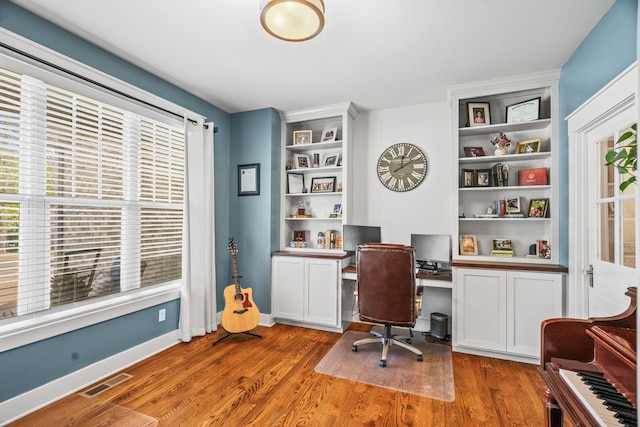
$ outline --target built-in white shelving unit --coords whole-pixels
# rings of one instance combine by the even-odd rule
[[[500,257],[500,261],[549,264],[557,264],[558,218],[558,193],[557,80],[546,74],[529,79],[514,79],[503,85],[497,82],[495,87],[469,85],[453,88],[450,92],[452,105],[454,176],[452,180],[454,187],[454,212],[458,212],[459,216],[454,225],[454,259],[472,259],[476,261],[496,261],[497,257],[491,255],[494,239],[510,239],[514,252],[514,257]],[[481,171],[490,169],[499,164],[508,168],[508,179],[504,186],[498,186],[495,182],[487,186],[464,186],[462,174],[466,171]],[[540,97],[540,114],[537,120],[515,123],[505,123],[507,106],[516,104]],[[494,210],[496,201],[505,200],[506,197],[518,197],[524,218],[475,218],[476,215],[485,214],[490,206]],[[468,103],[489,103],[491,124],[469,127]],[[518,171],[546,168],[548,181],[545,185],[518,185]],[[547,215],[543,218],[528,218],[529,202],[535,199],[548,199]],[[477,239],[478,255],[463,255],[459,247],[459,235],[472,235]],[[494,155],[495,148],[490,142],[502,132],[512,141],[506,155]],[[551,257],[547,259],[529,255],[530,246],[541,240],[546,241],[551,249]],[[540,152],[515,154],[517,142],[540,139]],[[486,155],[478,157],[466,157],[464,147],[482,147]]]
[[[561,317],[564,313],[564,294],[565,268],[558,265],[559,214],[558,131],[558,72],[547,72],[538,74],[453,87],[449,91],[451,105],[453,165],[452,170],[453,211],[459,214],[454,220],[452,268],[453,276],[453,350],[468,353],[528,362],[537,363],[539,355],[539,330],[541,321],[551,317]],[[506,108],[539,98],[539,116],[519,123],[506,123]],[[488,208],[507,198],[518,198],[523,218],[489,217]],[[542,185],[519,185],[518,171],[545,169],[548,181]],[[489,107],[491,124],[469,126],[469,104]],[[495,155],[491,140],[503,133],[512,141],[507,154]],[[530,200],[548,199],[547,212],[543,217],[529,215]],[[539,140],[539,151],[516,153],[517,142]],[[495,242],[510,242],[514,256],[492,254]],[[551,249],[548,259],[530,252],[531,245],[537,247],[538,241],[546,241]],[[477,255],[461,249],[461,236],[472,236],[477,245]],[[505,166],[508,172],[502,175],[502,187],[493,176],[493,169]],[[480,181],[477,176],[491,172],[492,182]],[[468,157],[466,152],[478,154],[480,147],[485,152],[484,156]],[[470,183],[469,176],[477,178]]]
[[[351,208],[351,160],[354,126],[357,110],[350,102],[326,107],[281,113],[282,125],[282,186],[280,247],[283,251],[312,253],[341,253],[342,249],[337,244],[342,233],[342,225],[347,223]],[[294,132],[311,131],[312,139],[305,144],[296,144]],[[327,238],[323,244],[318,244],[318,233],[327,235],[330,230],[334,233],[334,244],[330,245]],[[291,242],[296,240],[296,231],[304,231],[304,247],[292,247]],[[321,189],[319,193],[313,186],[314,182],[331,182],[331,190]],[[290,188],[293,178],[299,183],[303,179],[303,190]],[[328,142],[322,142],[326,132],[333,130],[333,139]],[[298,210],[301,206],[305,211],[305,216],[298,215]],[[337,162],[331,162],[336,155]]]

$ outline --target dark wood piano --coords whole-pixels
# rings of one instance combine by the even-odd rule
[[[547,386],[545,393],[545,421],[547,426],[559,427],[563,425],[563,414],[577,426],[637,426],[636,308],[637,288],[633,287],[627,290],[626,294],[631,300],[629,308],[617,316],[600,318],[580,319],[561,318],[545,320],[541,326],[541,357],[539,371]]]

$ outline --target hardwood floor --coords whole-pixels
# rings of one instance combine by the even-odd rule
[[[489,358],[453,353],[455,401],[449,403],[362,384],[314,373],[315,366],[339,338],[339,334],[275,324],[272,328],[259,327],[254,331],[263,335],[263,340],[240,334],[232,336],[216,346],[211,345],[224,331],[198,338],[187,344],[179,344],[124,370],[132,378],[87,400],[99,399],[156,418],[159,426],[416,426],[543,426],[542,396],[544,385],[535,366]],[[72,405],[79,395],[73,394],[16,422],[10,426],[55,426],[88,425],[77,420]],[[351,329],[368,331],[371,325],[353,324]],[[382,369],[377,366],[362,369]]]

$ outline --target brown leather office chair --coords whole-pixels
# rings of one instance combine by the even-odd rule
[[[392,326],[411,328],[415,326],[418,310],[416,302],[416,267],[413,247],[393,244],[369,243],[357,248],[357,286],[359,317],[361,321],[376,323],[384,325],[384,333],[371,332],[375,337],[361,339],[352,343],[352,351],[357,351],[359,345],[382,342],[382,355],[379,365],[385,368],[388,352],[392,345],[397,345],[416,354],[418,362],[423,360],[422,351],[410,345],[411,336],[404,336],[392,335],[391,330]]]

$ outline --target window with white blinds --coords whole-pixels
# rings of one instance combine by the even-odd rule
[[[183,129],[70,91],[0,66],[0,320],[31,313],[88,299],[182,279],[182,237],[185,158]]]

